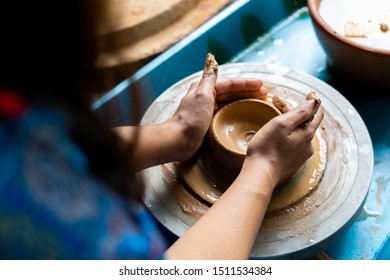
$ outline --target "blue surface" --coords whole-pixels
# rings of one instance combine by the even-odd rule
[[[362,212],[357,220],[348,231],[325,251],[333,259],[390,259],[390,186],[390,89],[389,96],[380,95],[369,89],[363,89],[351,81],[344,81],[332,76],[329,72],[326,65],[326,56],[318,42],[307,9],[303,8],[277,25],[270,31],[260,37],[250,46],[244,50],[230,61],[235,62],[258,62],[278,64],[310,74],[330,84],[346,97],[355,107],[364,121],[369,131],[373,145],[375,162],[372,180],[368,196]]]
[[[205,54],[210,51],[214,53],[220,62],[263,62],[283,65],[312,75],[332,85],[351,102],[360,114],[368,129],[372,139],[375,162],[372,180],[369,193],[361,215],[346,233],[324,251],[333,259],[390,259],[390,115],[390,88],[388,96],[382,95],[370,89],[364,89],[352,81],[337,79],[327,70],[326,57],[316,38],[308,12],[305,8],[298,11],[289,17],[295,4],[303,1],[283,0],[238,0],[228,8],[157,58],[95,103],[93,108],[113,125],[128,124],[135,122],[131,117],[132,85],[135,85],[142,90],[145,108],[161,93],[180,79],[201,69]],[[258,39],[248,47],[248,42],[254,38]]]

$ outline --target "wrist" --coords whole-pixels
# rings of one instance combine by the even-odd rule
[[[194,145],[191,145],[191,140],[186,134],[186,126],[181,121],[174,117],[161,124],[164,126],[164,131],[168,134],[170,145],[170,153],[172,156],[172,161],[181,161],[189,159],[194,153],[196,151]]]
[[[196,152],[199,148],[202,142],[203,137],[200,137],[199,130],[198,128],[191,125],[184,118],[179,115],[176,115],[166,122],[171,124],[171,126],[174,132],[175,142],[175,153],[177,157],[176,160],[181,161],[186,160],[192,157]]]
[[[247,157],[244,162],[242,168],[241,173],[250,173],[252,177],[258,176],[263,183],[262,185],[267,185],[273,192],[273,190],[280,180],[280,175],[276,166],[272,161],[267,160],[261,157]]]

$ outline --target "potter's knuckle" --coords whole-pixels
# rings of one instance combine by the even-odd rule
[[[208,92],[206,90],[202,89],[198,89],[195,93],[196,96],[203,96],[208,95]]]
[[[274,119],[276,127],[280,130],[284,130],[288,128],[288,124],[286,119],[281,117],[279,117]]]
[[[306,127],[304,133],[305,131],[305,133],[303,137],[304,140],[308,141],[308,142],[312,140],[315,134],[315,129],[314,131],[310,125]]]
[[[215,74],[210,72],[204,72],[202,76],[203,78],[208,79],[215,76]]]
[[[197,87],[199,83],[197,82],[192,82],[190,86],[190,88]]]
[[[297,110],[298,117],[299,117],[301,121],[305,121],[307,119],[307,115],[305,110],[304,109],[301,109]]]

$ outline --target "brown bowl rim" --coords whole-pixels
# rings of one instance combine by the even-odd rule
[[[239,157],[245,157],[245,154],[239,153],[233,150],[228,148],[223,142],[221,142],[214,129],[214,125],[216,120],[215,117],[220,114],[227,109],[225,107],[229,107],[238,103],[251,102],[253,102],[260,103],[269,107],[275,111],[278,115],[282,114],[273,104],[264,100],[257,99],[253,98],[244,98],[246,99],[242,99],[236,100],[226,105],[218,110],[213,117],[213,118],[210,125],[211,135],[213,138],[215,142],[217,142],[220,147],[229,153]]]
[[[307,3],[308,8],[313,20],[314,20],[328,33],[332,36],[351,46],[361,50],[366,51],[380,55],[389,55],[390,57],[390,50],[385,50],[360,44],[353,41],[347,39],[338,33],[325,22],[319,13],[318,8],[315,7],[315,3],[314,3],[316,0],[308,0]],[[323,0],[318,0],[320,2]]]

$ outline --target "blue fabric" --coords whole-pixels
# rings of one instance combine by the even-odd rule
[[[86,157],[68,135],[66,121],[60,114],[44,108],[33,108],[20,119],[0,123],[0,259],[161,259],[166,245],[148,213],[143,207],[135,202],[124,200],[110,191],[101,180],[91,175]]]

